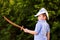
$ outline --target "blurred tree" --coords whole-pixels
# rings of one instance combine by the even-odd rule
[[[33,35],[27,34],[23,33],[25,32],[20,31],[20,29],[15,27],[11,27],[13,26],[11,25],[7,22],[4,20],[2,16],[4,15],[12,21],[17,24],[22,25],[26,28],[33,30],[36,22],[37,20],[38,19],[33,16],[38,12],[39,9],[43,7],[47,9],[49,13],[50,20],[48,21],[50,25],[51,29],[51,40],[59,40],[60,38],[60,31],[59,33],[60,29],[60,4],[59,6],[60,2],[59,0],[0,0],[0,40],[23,40],[21,39],[26,40],[33,40]]]

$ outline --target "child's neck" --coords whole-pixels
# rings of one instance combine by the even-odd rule
[[[38,21],[41,20],[46,20],[44,19],[38,19]]]
[[[40,20],[45,20],[43,19],[37,19]]]

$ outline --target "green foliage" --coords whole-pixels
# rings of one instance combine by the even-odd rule
[[[14,27],[4,20],[3,15],[4,15],[12,21],[17,24],[22,25],[26,28],[33,30],[37,20],[38,19],[33,16],[38,12],[39,9],[43,7],[47,9],[49,13],[50,20],[48,21],[50,25],[51,31],[51,40],[59,40],[60,38],[59,39],[60,35],[60,31],[59,33],[60,29],[60,4],[59,6],[60,2],[59,0],[0,0],[0,40],[23,40],[21,39],[26,40],[33,40],[33,35],[27,34],[26,34],[23,32],[19,30],[21,29]]]

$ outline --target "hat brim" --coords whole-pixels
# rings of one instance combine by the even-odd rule
[[[39,12],[35,15],[34,16],[36,17],[42,14],[46,13],[47,12],[43,12],[39,13]]]

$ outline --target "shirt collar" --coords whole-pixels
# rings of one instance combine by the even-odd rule
[[[38,20],[38,22],[46,22],[46,20]]]

